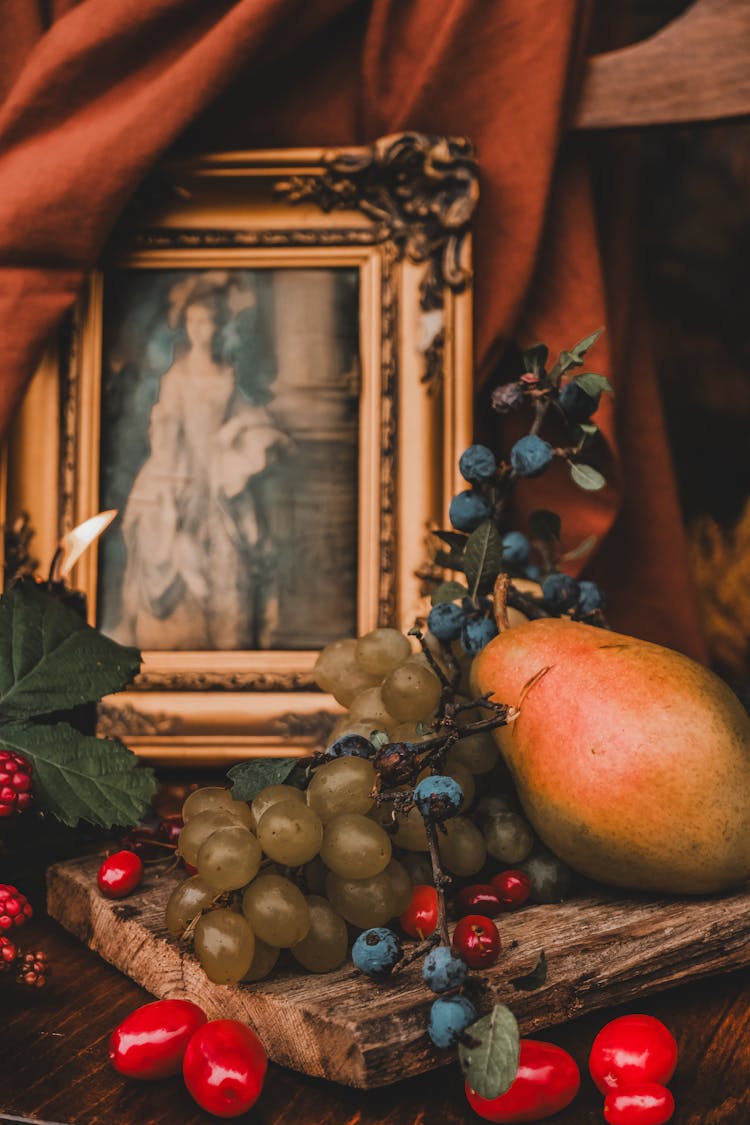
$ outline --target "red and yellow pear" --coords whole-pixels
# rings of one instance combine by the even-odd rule
[[[518,625],[498,635],[475,659],[471,673],[476,694],[490,693],[495,700],[521,706],[519,718],[494,734],[513,777],[525,812],[544,844],[575,870],[601,882],[637,890],[699,895],[734,888],[750,877],[750,718],[736,697],[718,676],[681,654],[655,644],[563,619],[545,619]]]

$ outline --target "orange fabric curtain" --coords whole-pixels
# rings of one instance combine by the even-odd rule
[[[585,150],[565,143],[566,113],[585,48],[586,0],[316,0],[56,0],[9,0],[0,42],[5,99],[0,114],[0,430],[5,429],[46,341],[76,297],[121,210],[154,162],[167,150],[362,143],[400,129],[468,135],[477,146],[482,173],[475,245],[477,372],[486,379],[509,339],[527,344],[542,340],[558,350],[608,320]],[[599,494],[581,494],[561,471],[521,490],[520,504],[555,507],[563,517],[567,547],[593,533],[604,539],[593,569],[608,589],[613,625],[701,656],[678,509],[652,372],[630,367],[621,345],[627,333],[618,329],[599,343],[591,366],[612,376],[618,393],[616,409],[604,402],[598,418],[608,441],[611,485]]]

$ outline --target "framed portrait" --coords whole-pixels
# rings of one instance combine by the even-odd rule
[[[54,473],[55,534],[62,534],[100,510],[117,509],[117,516],[97,547],[80,558],[71,582],[86,594],[90,622],[115,639],[143,651],[143,669],[133,689],[103,702],[99,726],[153,761],[211,764],[317,747],[342,709],[312,682],[312,668],[323,645],[388,623],[408,628],[425,607],[423,583],[431,563],[431,530],[442,523],[458,483],[455,463],[472,434],[470,229],[477,189],[474,155],[467,141],[402,133],[361,149],[276,151],[209,155],[163,166],[144,187],[118,227],[75,315],[57,374],[60,429]],[[49,525],[52,519],[48,498],[30,514]]]

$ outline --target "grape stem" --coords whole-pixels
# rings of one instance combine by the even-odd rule
[[[445,898],[445,886],[450,880],[445,875],[442,870],[438,849],[437,828],[435,821],[427,816],[424,821],[432,867],[433,879],[437,895],[438,915],[438,922],[437,931],[440,935],[441,945],[450,946],[450,940],[448,932]]]
[[[437,929],[430,937],[416,946],[398,962],[393,971],[395,973],[407,967],[427,954],[434,946],[440,942],[440,935]]]

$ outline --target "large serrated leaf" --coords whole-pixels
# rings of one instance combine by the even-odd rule
[[[511,1086],[517,1075],[520,1050],[520,1039],[518,1025],[510,1009],[503,1005],[495,1005],[490,1014],[479,1019],[466,1030],[466,1042],[459,1043],[458,1051],[461,1068],[469,1086],[482,1097],[489,1099],[497,1098]]]
[[[232,786],[232,795],[235,800],[252,801],[264,787],[284,783],[297,765],[298,758],[259,758],[245,761],[231,768],[227,774]]]
[[[121,646],[87,625],[75,612],[30,580],[15,585],[0,600],[0,714],[6,719],[21,719],[64,711],[81,704],[98,701],[104,696],[120,690],[133,680],[140,667],[140,655],[136,649]]]
[[[486,520],[469,537],[463,554],[463,567],[472,596],[492,590],[496,578],[502,567],[503,549],[500,533],[491,521]]]
[[[456,601],[462,598],[468,594],[468,589],[461,583],[454,581],[446,581],[436,588],[431,595],[431,603],[433,606],[438,604]]]
[[[591,466],[577,463],[571,463],[570,470],[572,480],[581,488],[586,491],[597,491],[602,489],[606,484],[606,480],[600,472]]]
[[[153,771],[139,765],[137,757],[120,742],[84,735],[65,723],[49,725],[26,722],[12,722],[0,725],[0,743],[3,747],[25,755],[32,763],[35,795],[39,805],[70,827],[83,820],[107,828],[133,825],[141,820],[157,787]]]

